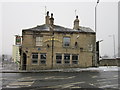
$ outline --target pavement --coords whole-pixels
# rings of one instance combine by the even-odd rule
[[[18,64],[13,62],[7,61],[5,61],[1,63],[0,66],[0,73],[32,73],[47,72],[98,72],[113,71],[120,71],[120,67],[114,66],[102,66],[96,67],[82,68],[73,68],[59,69],[55,69],[41,70],[19,70]]]

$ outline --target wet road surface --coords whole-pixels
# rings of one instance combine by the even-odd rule
[[[53,72],[47,73],[2,73],[2,79],[1,77],[2,83],[2,90],[42,90],[40,89],[47,90],[77,90],[75,89],[82,90],[119,90],[118,84],[119,82],[119,73],[116,71],[108,71],[104,72],[80,72],[76,73],[68,72],[57,72],[51,73]]]

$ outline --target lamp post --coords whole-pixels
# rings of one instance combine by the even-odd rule
[[[95,34],[97,30],[97,7],[99,3],[99,0],[97,0],[97,2],[95,8]],[[94,66],[98,66],[97,61],[97,56],[96,53],[97,55],[96,50],[96,37],[97,33],[95,36],[95,57]]]
[[[97,0],[97,3],[95,7],[95,33],[97,30],[97,7],[99,3],[99,0]]]
[[[113,38],[113,48],[114,54],[114,58],[116,58],[115,52],[116,54],[115,49],[115,35],[113,34],[114,35],[110,35],[108,36]]]

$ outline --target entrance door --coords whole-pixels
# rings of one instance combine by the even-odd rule
[[[23,63],[22,70],[26,70],[26,63],[27,57],[25,53],[23,53]]]

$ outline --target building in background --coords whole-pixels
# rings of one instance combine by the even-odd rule
[[[74,21],[74,25],[73,29],[68,28],[57,25],[54,24],[54,20],[53,15],[52,13],[50,18],[49,13],[48,11],[47,14],[45,18],[45,24],[41,25],[37,25],[36,27],[31,28],[22,30],[22,36],[21,55],[21,63],[20,61],[21,66],[20,70],[37,70],[41,69],[60,68],[79,67],[87,67],[96,66],[97,60],[96,62],[95,55],[96,50],[95,52],[96,35],[94,31],[88,27],[85,27],[79,26],[79,20],[77,15],[76,18]]]
[[[8,61],[7,55],[3,54],[2,55],[2,61]]]
[[[20,62],[20,51],[19,53],[20,46],[17,45],[13,45],[12,54],[12,60],[15,62]]]
[[[20,61],[20,54],[21,42],[21,36],[17,35],[15,35],[15,45],[13,45],[12,52],[12,60],[17,63],[21,62]]]

